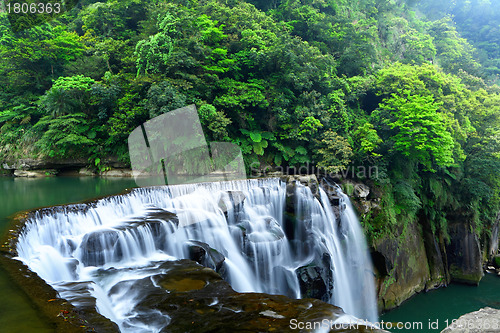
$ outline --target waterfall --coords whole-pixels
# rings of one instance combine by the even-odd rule
[[[278,179],[256,179],[250,180],[139,188],[124,195],[108,197],[88,205],[70,205],[37,211],[26,223],[17,243],[18,259],[56,289],[61,296],[78,306],[80,298],[93,298],[98,312],[117,323],[122,332],[157,332],[170,323],[169,315],[156,310],[139,313],[135,306],[145,297],[134,288],[135,282],[165,271],[162,262],[192,257],[194,253],[205,253],[204,264],[218,271],[236,291],[278,294],[301,299],[305,281],[299,278],[299,272],[317,269],[326,288],[322,299],[339,306],[347,313],[373,322],[377,322],[377,313],[372,268],[362,230],[347,196],[340,192],[340,221],[336,218],[326,194],[321,188],[315,196],[308,187],[295,183],[293,189],[293,212],[286,213],[290,197],[286,183]],[[148,318],[147,324],[142,320]]]

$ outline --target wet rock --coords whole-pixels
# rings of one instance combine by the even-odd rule
[[[482,256],[478,239],[475,233],[471,232],[467,223],[454,223],[449,226],[450,243],[446,248],[449,270],[452,281],[469,284],[477,285],[483,276]]]
[[[166,269],[166,273],[157,275],[150,279],[146,279],[142,282],[145,286],[145,297],[134,310],[138,313],[146,313],[152,309],[170,316],[170,322],[161,332],[183,333],[188,332],[289,332],[295,331],[290,327],[291,320],[311,324],[338,319],[343,314],[342,309],[315,299],[291,299],[285,296],[254,293],[237,293],[214,271],[203,267],[189,260],[181,260],[174,262],[168,262],[161,266]],[[358,330],[351,330],[351,332],[383,332],[379,330],[368,330],[361,326]],[[345,332],[334,329],[329,332]],[[151,288],[152,284],[160,287]],[[165,292],[164,288],[170,292]]]
[[[414,222],[407,225],[404,229],[395,231],[396,236],[388,236],[378,239],[374,245],[374,251],[384,258],[385,268],[387,275],[383,276],[379,276],[377,290],[379,309],[391,309],[399,305],[405,300],[409,298],[413,295],[425,289],[426,284],[430,277],[429,269],[422,233],[418,224]]]
[[[112,257],[113,261],[121,260],[123,256],[123,252],[119,242],[118,243],[119,236],[118,231],[112,230],[104,230],[100,231],[97,231],[86,234],[83,238],[80,247],[82,263],[86,266],[100,266]]]
[[[93,332],[119,332],[118,326],[107,318],[97,313],[95,306],[76,307],[72,305],[57,292],[54,288],[50,286],[35,273],[30,270],[20,261],[11,259],[4,255],[0,255],[0,263],[4,269],[8,271],[12,282],[30,297],[30,301],[42,317],[47,319],[54,332],[80,333]],[[93,301],[83,296],[82,303],[84,298],[87,305],[91,305]],[[83,288],[83,284],[79,286],[75,285],[76,289]]]
[[[176,214],[166,210],[159,208],[151,208],[146,211],[146,214],[145,221],[152,221],[156,220],[163,221],[167,221],[172,223],[177,227],[179,223],[179,220]]]
[[[189,259],[193,260],[200,264],[204,266],[212,269],[219,272],[223,266],[225,258],[221,253],[216,250],[212,248],[207,244],[199,241],[190,241],[187,243],[189,251]]]
[[[460,317],[453,323],[446,328],[440,333],[495,333],[499,332],[500,328],[500,309],[494,309],[489,307],[485,307],[477,311],[466,314]]]
[[[355,197],[360,198],[366,199],[368,196],[370,192],[370,190],[368,186],[363,184],[356,184],[354,187],[354,191],[353,193]]]
[[[499,269],[500,267],[500,255],[495,255],[492,259],[492,263],[494,268]]]
[[[323,280],[322,273],[322,268],[314,265],[307,265],[309,266],[304,266],[297,269],[297,275],[299,279],[299,282],[301,293],[304,297],[320,299],[320,300],[327,301],[329,297],[328,292],[328,283]]]
[[[493,226],[488,244],[488,259],[492,259],[498,252],[499,248],[499,227],[500,221],[499,223],[500,217],[500,212],[498,216],[497,215],[497,220]]]

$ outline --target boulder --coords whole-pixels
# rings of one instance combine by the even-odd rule
[[[78,174],[81,176],[94,176],[95,174],[95,172],[87,168],[82,168],[78,170]]]
[[[112,170],[104,171],[101,174],[101,176],[106,177],[132,177],[133,175],[132,170],[130,169],[110,169]]]
[[[361,184],[356,184],[354,187],[354,191],[353,193],[355,197],[359,198],[366,199],[370,193],[370,189],[367,185]]]
[[[199,241],[190,241],[187,243],[189,251],[189,259],[190,259],[204,266],[212,269],[218,272],[222,269],[225,258],[221,253],[216,250],[212,248],[207,244]]]
[[[56,175],[57,171],[54,169],[46,169],[44,170],[15,170],[14,172],[14,176],[19,177],[35,178],[46,177],[52,177]]]
[[[203,267],[189,260],[180,260],[173,262],[166,262],[161,267],[166,273],[135,281],[134,290],[140,290],[143,299],[132,311],[138,315],[134,318],[142,318],[142,313],[147,323],[150,319],[145,315],[151,313],[152,309],[170,317],[170,323],[160,331],[166,331],[174,333],[181,332],[216,332],[295,332],[293,324],[298,323],[312,329],[315,322],[317,327],[325,321],[328,325],[339,319],[345,314],[339,308],[316,299],[292,299],[285,296],[256,293],[237,293],[213,270]],[[369,330],[361,325],[356,329],[352,329],[348,332],[386,332],[379,330]],[[334,328],[328,332],[346,332],[347,330]]]
[[[243,204],[246,198],[244,193],[242,191],[238,191],[230,190],[223,194],[220,199],[218,203],[219,208],[227,215],[229,210],[233,210],[234,214],[238,214],[241,210],[243,208]]]
[[[492,228],[491,235],[488,243],[488,258],[490,259],[496,255],[497,255],[499,248],[499,224],[500,214],[499,214],[495,223]]]
[[[299,284],[302,296],[309,298],[314,298],[319,299],[323,301],[328,301],[331,279],[328,283],[323,279],[322,274],[323,269],[320,267],[313,264],[311,265],[303,266],[298,268],[296,272],[299,280]]]
[[[446,328],[440,332],[442,333],[496,333],[500,331],[500,309],[494,309],[489,307],[485,307],[477,311],[466,314],[461,316],[455,321]]]

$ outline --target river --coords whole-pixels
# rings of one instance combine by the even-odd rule
[[[102,196],[119,193],[125,189],[135,186],[134,180],[127,178],[101,178],[87,177],[83,178],[65,177],[34,179],[0,177],[0,232],[4,233],[8,227],[8,216],[16,212],[41,207],[76,202]],[[478,287],[455,285],[415,296],[400,307],[383,315],[381,319],[387,322],[400,322],[421,324],[423,329],[406,330],[406,332],[438,332],[445,327],[446,320],[450,321],[465,313],[477,310],[486,306],[500,308],[500,278],[492,275],[486,275]],[[54,331],[39,314],[25,294],[15,287],[4,270],[0,266],[0,284],[2,299],[0,303],[0,326],[3,332],[11,333],[18,332],[28,333],[33,332],[41,333]],[[430,329],[429,325],[433,328],[437,321],[439,329]],[[404,330],[390,330],[396,333]]]
[[[423,333],[432,332],[439,332],[445,328],[446,324],[466,313],[476,311],[484,307],[500,308],[500,277],[490,274],[486,274],[480,283],[478,287],[458,284],[452,284],[446,288],[442,288],[425,293],[418,294],[409,300],[405,302],[398,308],[388,312],[380,318],[385,322],[401,322],[414,327],[414,329],[402,330],[394,329],[390,332],[419,332]],[[421,322],[422,328],[417,327]]]

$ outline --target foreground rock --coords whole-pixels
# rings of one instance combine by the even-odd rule
[[[172,262],[165,262],[161,268],[166,268],[166,273],[157,275],[137,281],[134,290],[140,289],[144,298],[133,311],[138,314],[133,320],[141,320],[138,318],[147,318],[146,325],[148,320],[159,320],[149,317],[153,313],[160,313],[169,317],[169,322],[160,332],[200,332],[309,332],[308,327],[321,328],[320,324],[329,322],[324,332],[386,332],[381,330],[371,329],[361,325],[355,329],[331,329],[344,314],[340,308],[334,306],[315,299],[302,299],[298,300],[279,295],[272,295],[257,293],[237,293],[214,271],[189,260],[180,260]],[[299,323],[303,323],[303,329],[299,329]]]
[[[460,317],[452,324],[442,331],[441,333],[491,333],[500,331],[500,310],[491,308],[490,307],[486,307],[477,311],[466,314]]]

